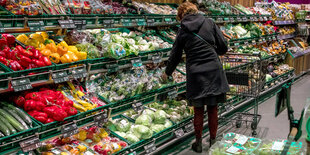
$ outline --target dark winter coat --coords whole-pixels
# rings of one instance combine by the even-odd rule
[[[175,42],[173,46],[166,70],[166,74],[170,76],[173,72],[180,61],[181,61],[182,57],[183,50],[185,51],[186,57],[187,94],[187,98],[189,101],[222,94],[228,92],[229,88],[227,80],[221,64],[218,58],[218,55],[222,55],[226,53],[228,49],[227,46],[227,42],[218,26],[210,19],[205,18],[203,15],[197,14],[191,14],[185,16],[181,22],[181,27],[178,32]],[[209,46],[203,41],[191,32],[196,33],[214,47]]]

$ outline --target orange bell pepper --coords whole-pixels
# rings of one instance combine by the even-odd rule
[[[49,58],[53,63],[57,63],[56,64],[60,62],[60,55],[57,53],[53,53],[49,55]]]
[[[52,54],[51,50],[50,50],[46,48],[47,49],[44,49],[40,51],[42,55],[47,56],[47,57]]]
[[[49,44],[47,44],[46,47],[47,49],[51,50],[52,54],[53,53],[57,52],[57,48],[55,44],[51,43]]]
[[[62,46],[58,46],[57,49],[57,53],[61,56],[67,53],[68,49],[66,47]]]
[[[69,63],[73,61],[69,54],[67,53],[63,55],[60,59],[61,62],[64,63]]]
[[[44,44],[40,43],[42,44],[39,44],[39,45],[36,49],[40,51],[46,48]]]

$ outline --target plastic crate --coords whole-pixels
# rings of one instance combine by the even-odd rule
[[[33,135],[39,131],[40,125],[29,115],[25,112],[32,120],[32,123],[33,127],[23,131],[19,132],[16,133],[8,136],[2,137],[0,139],[0,148],[1,152],[7,151],[13,149],[19,148],[19,144],[20,140],[19,139],[27,138],[28,137]]]
[[[4,73],[0,73],[0,89],[7,89],[9,85],[9,81],[8,77],[10,77],[12,72],[11,71],[9,68],[4,65],[5,64],[0,63],[0,69],[4,71]]]
[[[59,64],[55,64],[55,70],[59,70],[64,69],[71,68],[84,65],[87,63],[87,59],[83,60],[81,60],[69,63]]]

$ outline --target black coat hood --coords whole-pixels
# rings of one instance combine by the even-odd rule
[[[182,20],[181,23],[181,27],[191,32],[197,32],[201,27],[205,19],[205,17],[203,15],[199,14],[188,14],[190,15],[186,15]]]

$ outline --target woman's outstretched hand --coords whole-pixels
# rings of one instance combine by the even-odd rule
[[[161,76],[161,80],[164,82],[166,82],[168,80],[168,76],[164,71]]]

